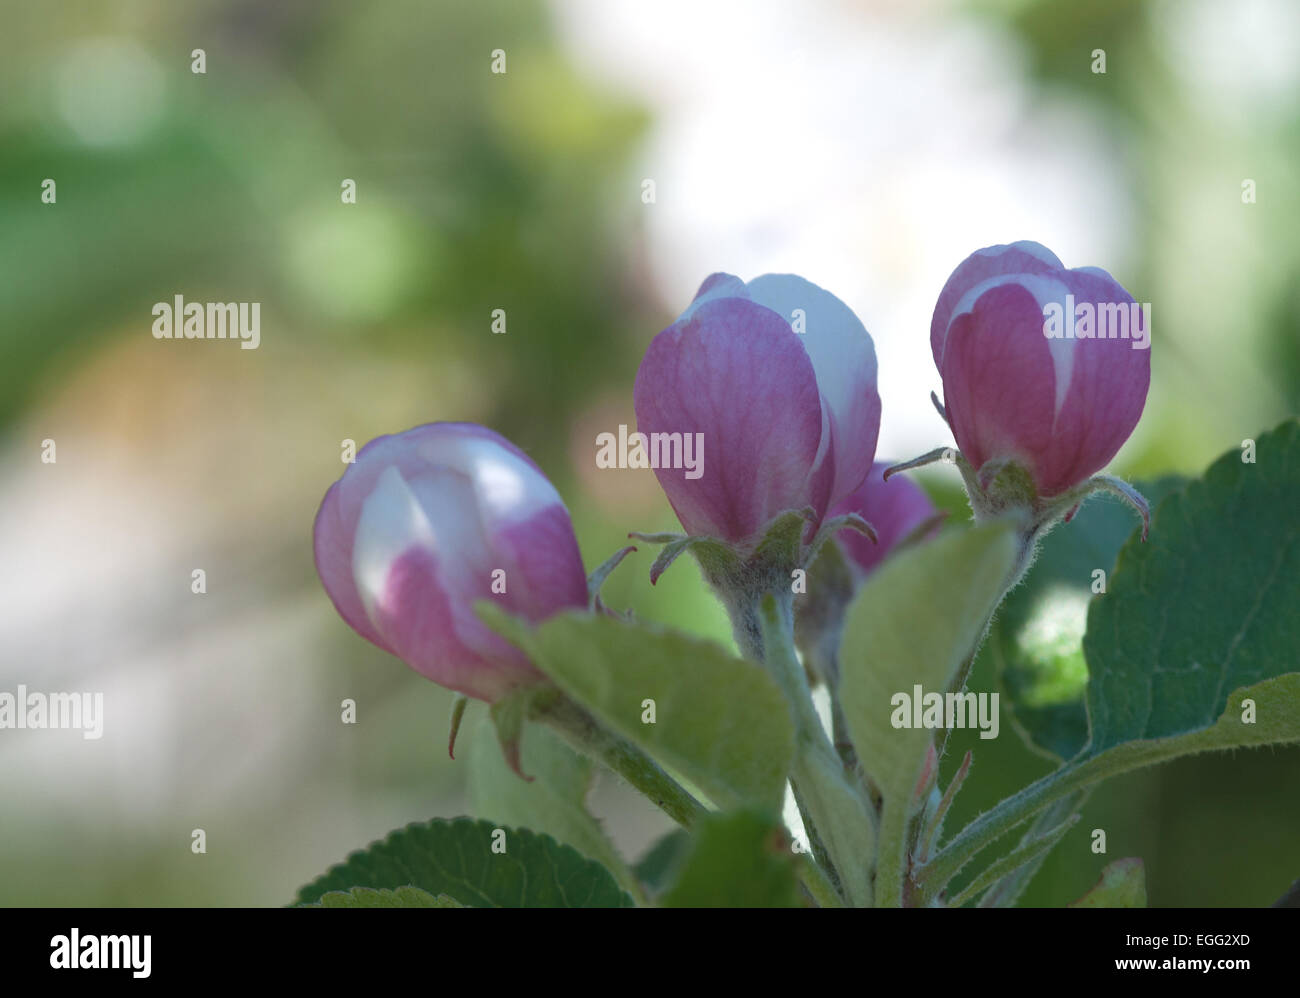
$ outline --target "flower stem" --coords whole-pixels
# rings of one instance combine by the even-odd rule
[[[1019,530],[1017,537],[1017,553],[1016,558],[996,600],[992,606],[975,642],[961,663],[948,689],[948,693],[959,693],[964,690],[970,673],[987,636],[997,612],[1009,592],[1018,585],[1032,563],[1036,552],[1037,541],[1040,531],[1032,528]],[[947,728],[942,735],[938,748],[939,758],[943,757],[951,730]]]
[[[1065,765],[1010,796],[963,828],[928,862],[918,869],[917,879],[925,898],[933,897],[977,854],[1001,836],[1052,804],[1111,776],[1179,755],[1177,740],[1167,739],[1134,744],[1122,752],[1111,751]]]
[[[559,698],[539,710],[536,719],[548,724],[578,751],[605,764],[648,798],[667,815],[683,827],[688,828],[708,809],[634,744],[608,731],[596,722],[588,713],[566,698]]]
[[[1039,870],[1048,853],[1044,851],[1031,860],[1000,879],[989,888],[978,902],[977,907],[984,908],[1013,906],[1020,895]],[[1050,806],[1040,811],[1035,819],[1031,822],[1020,843],[1021,848],[1042,837],[1068,819],[1076,812],[1089,795],[1090,790],[1084,790],[1059,799]]]
[[[805,855],[799,865],[799,873],[800,879],[809,896],[822,908],[840,908],[844,906],[843,899],[832,884],[823,868]]]
[[[842,760],[832,745],[812,703],[805,673],[794,650],[792,608],[787,600],[782,606],[771,595],[762,597],[761,604],[748,610],[758,622],[762,645],[745,649],[752,656],[757,657],[780,687],[792,709],[797,742],[790,780],[800,803],[812,824],[808,834],[823,844],[833,873],[848,901],[856,907],[873,905],[872,870],[875,852],[874,814],[846,777]]]

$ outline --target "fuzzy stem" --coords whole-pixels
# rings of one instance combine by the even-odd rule
[[[760,653],[760,661],[780,687],[792,709],[795,724],[796,746],[790,782],[810,821],[809,835],[823,843],[835,876],[851,905],[864,907],[872,905],[871,867],[874,856],[874,830],[871,810],[846,777],[841,758],[835,750],[813,706],[804,670],[794,650],[791,602],[767,596],[755,601],[739,616],[741,622],[757,621],[760,642],[745,649],[749,654]],[[750,628],[736,626],[738,636]]]
[[[830,693],[832,721],[832,739],[834,747],[841,759],[846,776],[850,781],[858,784],[862,793],[874,811],[879,812],[882,794],[858,757],[849,732],[837,691],[839,669],[835,650],[827,647],[832,642],[819,642],[812,647],[804,650],[805,660],[811,665],[815,673],[822,676]]]
[[[1164,742],[1154,741],[1142,745],[1140,750],[1120,759],[1112,758],[1112,752],[1092,757],[1077,764],[1067,764],[1020,790],[974,820],[959,832],[929,861],[920,868],[918,879],[924,895],[930,897],[940,890],[977,854],[1004,834],[1056,802],[1118,773],[1173,757],[1179,753]]]
[[[948,689],[947,693],[960,693],[964,690],[974,663],[985,640],[997,611],[1009,592],[1020,582],[1035,558],[1039,529],[1030,525],[1017,533],[1017,552],[1015,561],[971,648],[960,664]],[[923,822],[916,822],[909,831],[909,855],[919,857],[928,853],[930,846],[920,844]],[[939,760],[944,757],[952,731],[946,728],[939,738],[936,753]]]
[[[843,899],[831,882],[824,869],[805,855],[799,864],[799,876],[806,893],[822,908],[844,908]]]
[[[949,688],[949,692],[960,692],[965,687],[970,671],[987,635],[993,619],[1007,594],[1018,585],[1032,563],[1036,552],[1037,541],[1040,531],[1031,527],[1019,531],[1017,535],[1017,553],[1016,558],[996,600],[991,608],[977,639],[962,663]]]
[[[539,710],[537,718],[556,730],[570,745],[583,754],[602,762],[642,793],[674,821],[687,829],[708,809],[643,752],[630,742],[605,730],[588,714],[566,698],[561,698]]]
[[[1032,563],[1036,553],[1037,540],[1041,531],[1032,527],[1020,530],[1017,536],[1017,556],[996,600],[989,612],[975,642],[961,663],[948,689],[948,693],[960,693],[965,687],[971,670],[986,638],[996,613],[1009,592],[1017,586]],[[943,758],[951,731],[945,730],[938,747],[938,757]]]
[[[979,908],[1008,907],[1013,905],[1035,875],[1048,855],[1048,851],[1043,851],[1028,862],[1000,879],[990,887],[977,904]],[[1042,837],[1071,816],[1087,798],[1090,791],[1085,790],[1061,799],[1039,813],[1021,839],[1020,847],[1026,846],[1033,841]]]

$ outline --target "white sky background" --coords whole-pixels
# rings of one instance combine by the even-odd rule
[[[1127,191],[1112,149],[1123,140],[1104,133],[1101,120],[1076,103],[1030,98],[1022,55],[1013,38],[940,4],[678,0],[554,0],[562,36],[582,70],[650,108],[654,125],[638,168],[656,183],[656,204],[646,207],[652,279],[669,310],[685,306],[705,275],[723,269],[747,280],[766,272],[795,272],[837,294],[855,310],[873,336],[879,361],[883,413],[879,457],[902,459],[951,441],[927,397],[940,386],[928,345],[930,314],[943,281],[965,256],[982,246],[1021,239],[1042,241],[1069,266],[1097,265],[1119,274],[1132,264],[1126,245]],[[1081,45],[1078,58],[1088,64],[1092,46]]]

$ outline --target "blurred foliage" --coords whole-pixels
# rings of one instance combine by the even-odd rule
[[[8,106],[0,168],[0,297],[6,320],[0,331],[0,419],[34,400],[44,377],[119,322],[139,331],[153,302],[181,293],[191,300],[262,301],[268,338],[294,337],[369,358],[384,352],[431,370],[447,359],[491,375],[488,420],[530,449],[551,447],[584,395],[637,356],[623,333],[647,321],[622,276],[619,238],[605,208],[645,116],[577,78],[558,53],[542,7],[503,0],[465,4],[402,0],[362,8],[346,3],[239,2],[185,4],[109,5],[86,21],[19,4],[6,5],[5,77],[22,100]],[[116,98],[147,108],[110,137],[85,142],[83,114],[102,121]],[[507,310],[508,339],[489,334],[491,312]],[[57,208],[36,197],[45,176],[58,182]],[[357,181],[357,205],[340,204],[342,179]],[[191,73],[191,46],[206,51],[207,74]],[[490,72],[491,52],[507,50],[507,73]],[[98,88],[90,94],[65,82],[68,75]],[[122,67],[139,61],[151,69],[134,75]]]
[[[118,593],[149,567],[133,558],[112,567],[119,584],[99,598],[119,618],[110,640],[135,625],[128,661],[116,647],[95,664],[82,646],[60,661],[57,641],[45,639],[21,677],[176,656],[174,690],[151,755],[176,758],[149,814],[96,797],[80,814],[32,795],[16,756],[0,757],[0,785],[23,800],[0,838],[1,901],[26,904],[269,903],[347,849],[409,819],[462,812],[464,771],[439,751],[449,696],[341,627],[318,590],[308,540],[316,501],[340,470],[338,445],[440,418],[489,423],[530,451],[568,494],[569,426],[605,384],[631,384],[646,331],[662,324],[629,265],[631,214],[640,194],[626,167],[649,120],[643,111],[580,76],[558,49],[548,9],[541,2],[388,0],[384,3],[126,0],[98,5],[0,3],[0,359],[0,428],[23,440],[57,430],[61,458],[75,463],[114,434],[126,437],[136,496],[158,504],[176,486],[195,496],[174,561],[204,553],[218,565],[209,602],[180,604],[155,570],[123,618]],[[153,302],[185,299],[263,302],[261,348],[207,342],[179,352],[149,337]],[[265,689],[247,690],[248,662],[226,671],[219,650],[201,661],[190,648],[216,627],[224,635],[248,626],[254,667],[270,677]],[[297,620],[300,593],[310,593],[316,638],[279,663],[260,608]],[[95,523],[121,481],[89,482],[80,515]],[[166,717],[192,717],[215,686],[203,727],[173,739]],[[356,698],[366,737],[338,723],[340,698]],[[212,854],[197,863],[188,848],[189,828],[205,827]],[[596,515],[586,518],[613,547],[623,539]],[[507,334],[490,332],[495,308],[507,310]],[[343,179],[356,180],[357,204],[341,203]],[[41,203],[43,179],[57,181],[57,203]],[[491,73],[493,50],[507,51],[507,73]],[[206,74],[191,72],[192,49],[205,49]],[[261,734],[270,723],[297,743]],[[159,505],[160,526],[180,511]],[[691,586],[671,598],[689,608]],[[61,633],[68,611],[52,609]]]

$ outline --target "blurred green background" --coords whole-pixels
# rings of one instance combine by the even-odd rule
[[[881,361],[882,457],[903,458],[948,441],[930,408],[929,310],[947,272],[976,247],[1026,237],[1049,244],[1070,265],[1103,265],[1154,311],[1153,384],[1142,426],[1114,466],[1120,475],[1198,474],[1214,457],[1300,409],[1300,15],[1289,1],[716,4],[403,0],[24,3],[0,1],[0,596],[0,689],[104,690],[107,714],[102,741],[58,731],[0,731],[0,903],[12,905],[278,905],[333,861],[404,822],[465,811],[465,765],[445,755],[448,695],[357,637],[336,617],[313,574],[309,530],[320,496],[342,470],[339,445],[439,419],[476,420],[504,433],[533,455],[566,496],[588,564],[597,565],[632,531],[676,526],[650,472],[595,470],[595,434],[632,423],[631,388],[641,353],[710,270],[795,270],[841,294],[871,328]],[[1300,750],[1192,759],[1103,787],[1025,897],[1027,904],[1061,904],[1083,893],[1110,858],[1144,857],[1152,905],[1267,905],[1300,873]],[[652,589],[644,550],[614,574],[606,601],[729,642],[725,621],[685,559]],[[179,294],[193,301],[261,301],[261,348],[151,338],[151,306]],[[1006,725],[995,743],[974,741],[975,767],[952,821],[971,816],[1048,768]],[[630,857],[669,827],[648,805],[607,779],[593,803]],[[954,476],[922,478],[945,505],[961,507]],[[1107,828],[1109,855],[1088,852],[1088,829]],[[340,723],[342,699],[357,700],[358,724]],[[207,594],[190,593],[192,569],[207,571]],[[57,464],[40,462],[42,440],[56,440]],[[343,179],[356,180],[357,204],[341,203]],[[207,853],[191,853],[191,830],[206,831]],[[507,310],[507,334],[490,332],[496,308]],[[206,74],[190,72],[194,48],[205,49]],[[57,202],[41,203],[44,179],[57,181]],[[491,73],[493,50],[506,51],[507,73]],[[1092,72],[1094,49],[1106,50],[1107,73]],[[656,202],[643,201],[643,179],[657,179]],[[996,682],[982,661],[975,688]]]

